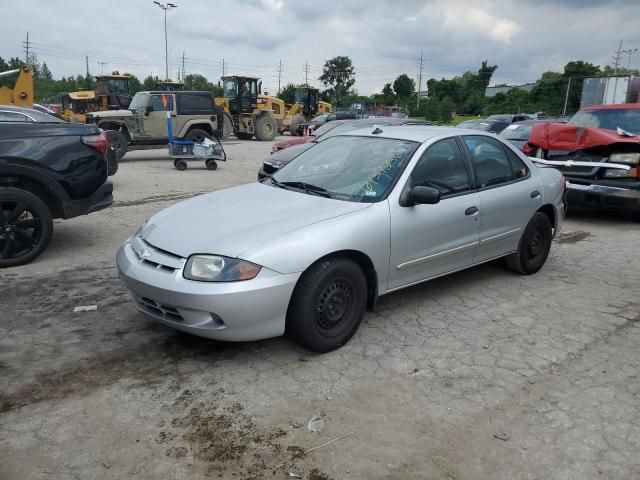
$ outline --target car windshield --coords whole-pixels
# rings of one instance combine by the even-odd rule
[[[512,124],[506,127],[499,135],[508,140],[518,140],[525,141],[529,140],[529,139],[533,124],[529,123],[524,124]]]
[[[328,122],[314,130],[311,134],[317,138],[315,139],[318,139],[342,124],[341,122],[337,121],[333,122]]]
[[[417,142],[375,137],[337,136],[324,141],[302,153],[273,176],[271,182],[275,187],[290,188],[310,194],[322,195],[341,200],[372,203],[380,200],[385,197],[395,180],[419,145]]]
[[[129,106],[129,110],[135,111],[140,110],[141,110],[146,103],[147,103],[147,98],[149,97],[149,93],[139,92],[134,95],[134,96]]]
[[[471,129],[473,129],[487,131],[489,130],[490,126],[491,125],[487,122],[473,121],[464,121],[455,126],[458,128]]]
[[[576,113],[567,123],[589,127],[593,127],[611,130],[615,130],[619,127],[626,131],[640,136],[640,109],[610,109],[606,110],[583,110]]]
[[[320,114],[322,115],[318,115],[312,118],[310,123],[325,123],[329,115],[327,114]]]

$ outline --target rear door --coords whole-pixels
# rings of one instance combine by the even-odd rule
[[[473,167],[480,198],[480,241],[475,260],[476,263],[503,256],[516,250],[520,238],[525,227],[537,209],[542,206],[542,197],[541,186],[537,178],[533,176],[522,160],[508,147],[492,137],[477,135],[465,135],[462,142]]]
[[[429,205],[402,206],[396,201],[390,202],[391,234],[391,245],[389,275],[389,289],[397,288],[467,267],[472,266],[478,245],[479,231],[479,194],[473,189],[470,172],[458,144],[454,138],[448,138],[435,143],[426,150],[416,165],[403,191],[407,191],[413,186],[426,186],[439,189],[441,193],[440,203]]]

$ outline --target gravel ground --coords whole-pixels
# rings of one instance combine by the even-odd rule
[[[255,180],[258,165],[271,148],[270,142],[227,142],[228,162],[212,173],[196,162],[182,173],[174,169],[162,150],[132,152],[126,155],[114,180],[116,201],[110,209],[56,224],[51,246],[38,260],[27,266],[0,271],[0,479],[290,478],[289,471],[308,479],[628,479],[640,477],[640,356],[640,262],[638,258],[640,227],[628,219],[606,216],[570,215],[544,269],[533,277],[516,276],[496,262],[382,297],[375,312],[369,313],[353,340],[335,353],[314,355],[284,338],[230,345],[177,333],[137,314],[118,280],[114,262],[115,249],[151,214],[189,196]],[[306,424],[313,415],[324,416],[324,429],[311,433]],[[98,304],[97,312],[73,313],[74,306]],[[301,452],[352,432],[346,437],[305,455]]]

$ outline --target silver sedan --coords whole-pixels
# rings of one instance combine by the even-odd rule
[[[378,297],[406,287],[502,257],[510,269],[521,274],[535,274],[546,262],[553,236],[559,231],[564,213],[565,181],[557,169],[540,167],[497,136],[484,132],[425,126],[373,127],[330,138],[307,150],[269,179],[196,197],[156,213],[118,251],[116,265],[137,309],[166,325],[195,335],[227,341],[246,341],[278,336],[287,332],[311,350],[325,352],[345,344],[356,331],[367,308],[373,308]]]

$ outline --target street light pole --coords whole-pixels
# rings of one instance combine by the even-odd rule
[[[169,81],[168,60],[168,50],[167,27],[167,11],[173,8],[177,8],[177,5],[170,3],[163,4],[155,0],[154,3],[160,7],[164,12],[164,22],[165,44],[165,75],[166,81]]]
[[[627,74],[630,69],[631,62],[631,58],[632,54],[638,51],[638,48],[633,48],[635,49],[630,49],[622,51],[621,53],[628,54],[628,61]]]

